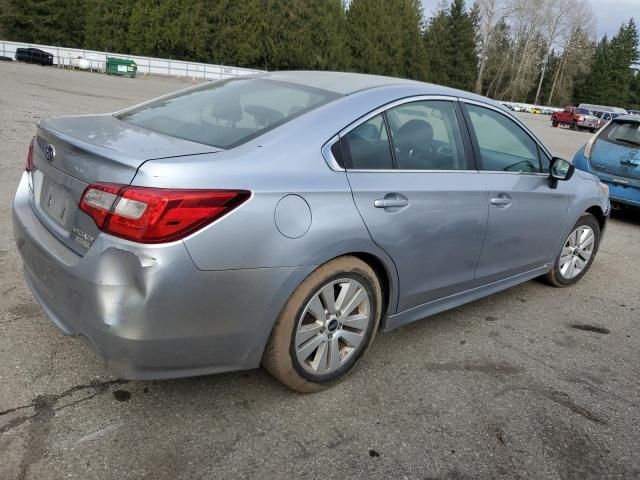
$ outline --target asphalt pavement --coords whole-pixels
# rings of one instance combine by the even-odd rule
[[[190,85],[190,81],[164,78],[128,79],[28,65],[0,62],[0,405],[0,479],[206,479],[221,478],[512,479],[640,479],[640,213],[615,213],[592,270],[576,287],[559,290],[534,281],[381,335],[353,374],[333,389],[314,395],[294,394],[260,370],[168,381],[124,382],[113,378],[96,357],[77,340],[62,334],[45,316],[26,287],[12,235],[10,202],[23,170],[27,149],[38,117],[111,111]],[[569,159],[590,135],[551,127],[548,116],[521,115],[555,154]]]

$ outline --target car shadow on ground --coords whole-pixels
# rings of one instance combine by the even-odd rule
[[[612,210],[611,214],[611,218],[620,221],[633,225],[640,226],[640,208],[627,207],[629,208],[617,209]]]

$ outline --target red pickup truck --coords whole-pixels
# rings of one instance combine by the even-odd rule
[[[588,110],[583,108],[571,107],[565,107],[563,111],[553,113],[551,119],[553,127],[557,127],[560,125],[568,125],[573,130],[588,130],[593,133],[597,131],[599,127],[599,119]]]

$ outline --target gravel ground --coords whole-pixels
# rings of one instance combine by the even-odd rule
[[[0,479],[132,478],[268,478],[577,479],[640,478],[640,294],[640,213],[615,214],[594,266],[577,287],[559,290],[534,281],[377,337],[371,351],[348,380],[326,392],[304,396],[290,392],[260,370],[161,382],[118,382],[81,343],[62,334],[43,314],[23,282],[19,257],[10,232],[10,200],[20,177],[35,121],[41,116],[111,111],[191,84],[184,81],[156,78],[135,80],[0,62],[0,384]],[[570,157],[590,136],[549,126],[549,117],[522,115],[558,156]],[[596,326],[599,332],[575,329],[574,324]]]

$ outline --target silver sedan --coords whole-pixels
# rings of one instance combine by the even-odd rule
[[[133,379],[182,377],[262,366],[295,391],[312,392],[334,384],[351,371],[380,329],[386,331],[541,276],[559,288],[577,283],[594,261],[609,213],[606,185],[553,155],[507,108],[486,98],[448,88],[393,78],[329,72],[281,72],[236,78],[194,87],[114,114],[42,119],[30,146],[25,171],[13,202],[15,240],[22,256],[26,281],[48,317],[65,332],[83,339],[118,377]]]

